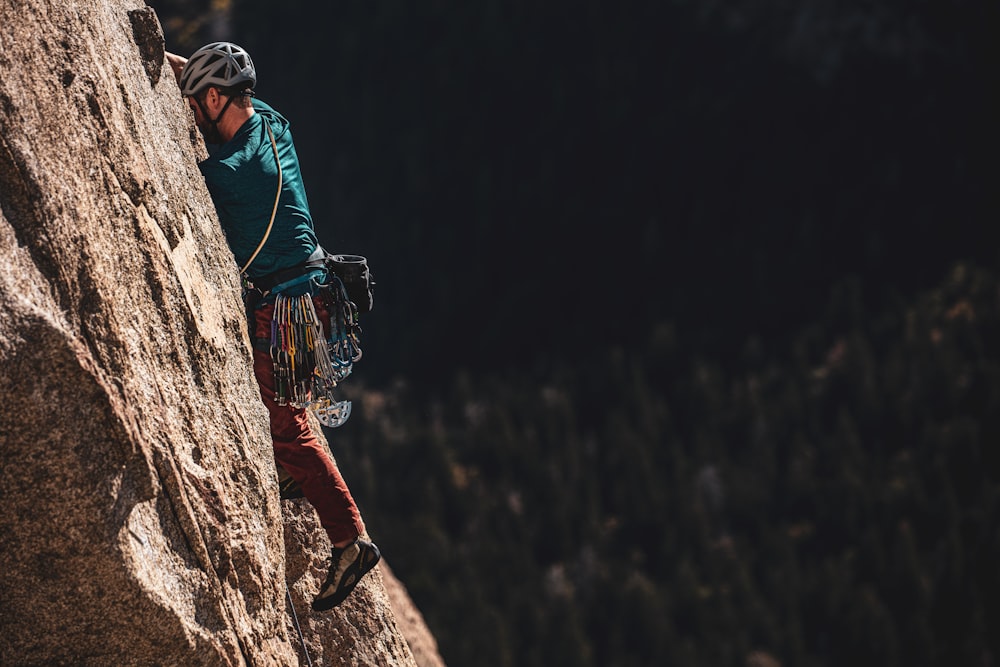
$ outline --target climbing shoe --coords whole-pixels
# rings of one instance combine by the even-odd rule
[[[280,464],[276,464],[276,468],[278,473],[278,480],[280,499],[284,500],[302,498],[304,497],[304,493],[300,484],[289,475]]]
[[[285,500],[302,498],[304,497],[304,493],[300,484],[290,477],[286,479],[279,481],[279,485],[280,499]]]
[[[381,556],[379,549],[375,544],[357,538],[354,542],[342,548],[333,547],[331,565],[326,579],[312,605],[313,611],[321,611],[329,609],[339,604],[350,594],[362,577],[377,564]]]

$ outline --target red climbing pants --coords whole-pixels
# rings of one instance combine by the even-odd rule
[[[262,399],[269,412],[274,453],[276,460],[302,488],[305,496],[315,509],[322,525],[333,543],[351,540],[364,533],[364,525],[357,506],[336,464],[325,447],[312,432],[307,418],[306,409],[278,405],[275,399],[275,387],[273,363],[269,351],[260,350],[255,345],[253,353],[253,370],[259,385]],[[255,339],[269,339],[274,304],[260,306],[255,312]],[[314,304],[321,323],[328,324],[328,315],[321,301],[314,297]]]

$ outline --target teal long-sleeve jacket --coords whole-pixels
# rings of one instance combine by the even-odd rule
[[[266,243],[247,271],[251,279],[293,266],[306,260],[316,249],[318,245],[289,122],[274,109],[262,101],[253,99],[255,112],[240,128],[231,140],[219,146],[209,146],[210,157],[199,165],[216,208],[225,236],[239,266],[243,266],[260,243],[268,226],[279,183],[277,166],[267,127],[273,133],[281,168],[281,193],[273,226]]]

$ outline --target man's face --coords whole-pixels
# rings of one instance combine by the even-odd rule
[[[197,97],[201,98],[201,104],[199,104],[199,99],[196,99],[196,96],[187,96],[186,99],[194,114],[195,121],[198,128],[204,131],[210,124],[209,120],[208,120],[202,110],[206,103],[204,99],[208,95],[199,93]]]
[[[222,97],[216,89],[210,87],[207,91],[186,97],[187,101],[193,112],[196,124],[203,135],[207,144],[221,144],[222,140],[217,124],[212,122],[213,118],[217,120],[220,110]]]

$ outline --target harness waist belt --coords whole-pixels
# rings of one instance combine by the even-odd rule
[[[266,293],[275,286],[293,279],[313,270],[325,267],[326,252],[320,245],[305,261],[291,267],[279,270],[251,280],[255,287]]]

